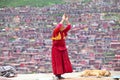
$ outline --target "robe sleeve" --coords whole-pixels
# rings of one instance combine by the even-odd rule
[[[71,29],[71,25],[70,24],[68,25],[67,26],[64,30],[65,34],[66,33]]]

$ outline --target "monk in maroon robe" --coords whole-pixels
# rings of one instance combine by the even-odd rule
[[[68,32],[70,30],[71,26],[70,22],[68,20],[68,16],[65,14],[64,14],[61,21],[60,22],[55,28],[53,31],[52,40],[52,64],[53,74],[60,79],[64,78],[60,76],[65,73],[69,73],[73,71],[72,68],[72,66],[68,56],[68,52],[66,46],[65,40]],[[64,27],[63,22],[65,21],[67,25],[66,27]]]

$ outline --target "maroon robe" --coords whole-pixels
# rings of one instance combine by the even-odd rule
[[[67,25],[67,27],[62,31],[60,31],[60,29],[62,26],[62,24],[58,24],[54,30],[53,33],[52,38],[53,42],[52,47],[52,65],[53,73],[56,75],[60,74],[69,73],[73,71],[72,68],[68,55],[68,52],[66,47],[65,38],[67,36],[67,32],[70,30],[71,26],[72,25]]]

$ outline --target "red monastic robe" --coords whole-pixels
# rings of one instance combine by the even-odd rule
[[[62,26],[62,24],[58,24],[54,30],[53,33],[52,38],[53,42],[52,47],[52,65],[53,73],[56,75],[60,74],[69,73],[73,71],[72,68],[68,55],[68,52],[66,47],[65,38],[67,36],[67,32],[70,30],[71,26],[72,25],[67,25],[67,27],[62,31],[60,31],[60,29]]]

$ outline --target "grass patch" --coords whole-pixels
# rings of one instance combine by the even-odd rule
[[[66,3],[62,0],[0,0],[0,5],[1,9],[3,7],[14,7],[27,6],[40,7],[48,6],[57,4],[61,4]]]
[[[120,14],[118,13],[105,13],[104,18],[104,19],[111,20],[119,20],[120,16]]]

